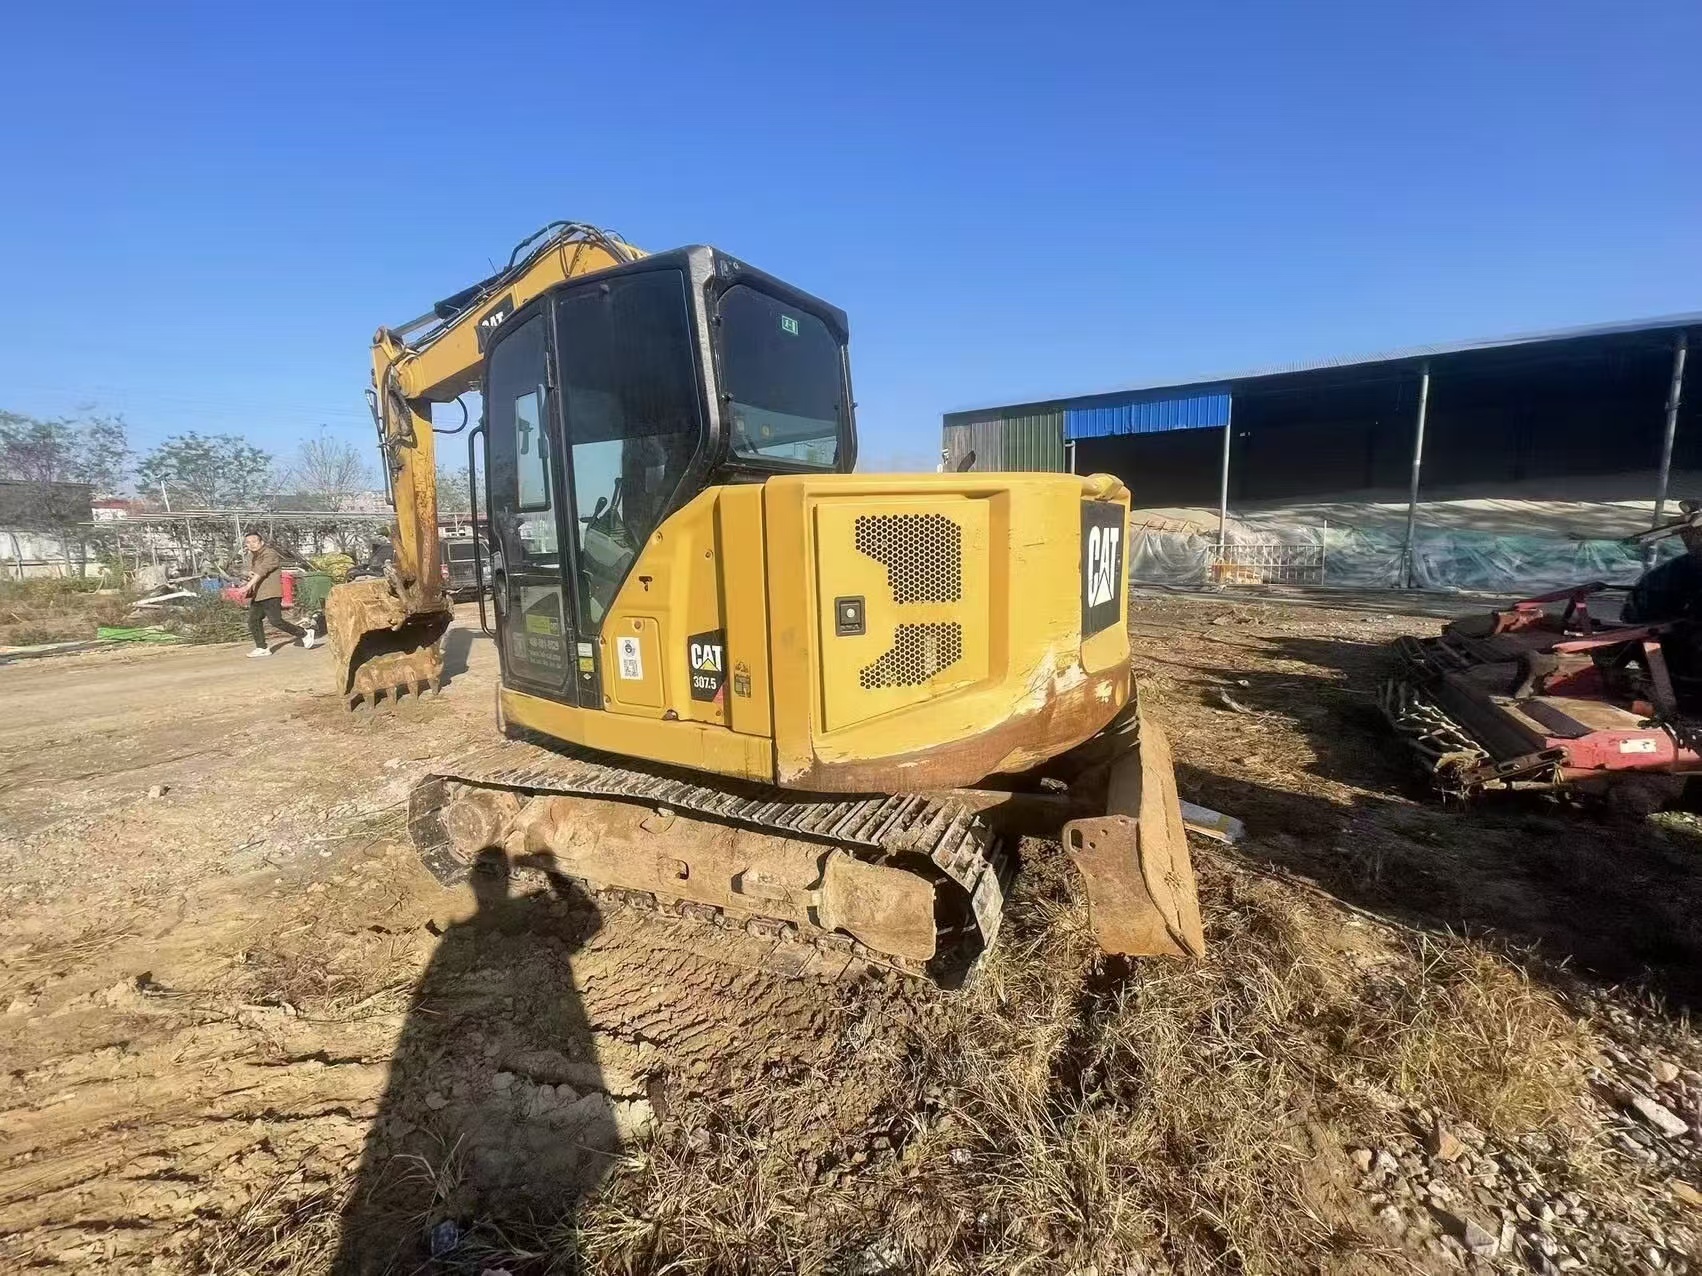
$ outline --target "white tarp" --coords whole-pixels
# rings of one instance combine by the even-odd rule
[[[1455,529],[1428,529],[1421,526],[1414,533],[1414,585],[1422,589],[1503,593],[1534,593],[1595,579],[1612,584],[1631,584],[1643,571],[1642,550],[1617,540],[1594,540]],[[1349,588],[1398,588],[1403,584],[1404,530],[1389,527],[1307,526],[1261,518],[1231,520],[1226,532],[1232,558],[1245,561],[1273,555],[1280,559],[1286,546],[1295,560],[1317,565],[1312,583]],[[1130,539],[1130,578],[1136,583],[1198,588],[1211,584],[1217,537],[1203,532],[1135,528]],[[1661,558],[1680,551],[1676,541],[1663,541],[1656,547]]]

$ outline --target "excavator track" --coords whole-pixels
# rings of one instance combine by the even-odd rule
[[[927,864],[962,894],[942,908],[935,955],[924,962],[876,950],[843,933],[789,919],[738,916],[723,907],[655,891],[612,886],[562,872],[601,903],[646,909],[723,928],[736,927],[783,945],[798,945],[823,957],[816,968],[842,974],[858,963],[882,967],[948,987],[960,986],[996,940],[1012,865],[1007,843],[975,811],[948,797],[925,794],[855,797],[806,795],[737,781],[709,784],[693,773],[632,768],[581,754],[562,754],[529,745],[531,764],[435,773],[417,782],[409,797],[410,837],[427,868],[446,885],[464,880],[472,866],[457,848],[443,817],[447,803],[460,787],[512,794],[521,800],[556,797],[609,801],[800,842],[824,851],[843,850],[864,864]]]

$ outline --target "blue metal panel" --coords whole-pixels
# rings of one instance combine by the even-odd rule
[[[1231,391],[1227,385],[1201,387],[1136,393],[1091,405],[1068,406],[1065,411],[1064,434],[1066,440],[1206,428],[1223,428],[1230,420]]]

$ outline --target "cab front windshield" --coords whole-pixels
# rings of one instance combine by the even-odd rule
[[[836,464],[843,422],[848,418],[841,346],[823,320],[742,284],[722,295],[719,311],[723,388],[729,397],[731,445],[735,457],[832,469]]]

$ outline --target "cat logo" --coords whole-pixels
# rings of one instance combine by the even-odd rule
[[[476,344],[478,351],[482,354],[486,349],[491,337],[505,320],[514,312],[513,294],[506,294],[489,311],[478,320],[475,326]]]
[[[713,631],[691,636],[688,641],[688,661],[691,681],[690,690],[692,699],[704,702],[720,702],[723,698],[726,670],[724,635],[722,631]]]
[[[1088,604],[1090,608],[1114,601],[1115,596],[1116,568],[1120,558],[1118,551],[1121,529],[1093,527],[1089,533],[1088,560]]]
[[[1086,639],[1117,622],[1119,616],[1123,566],[1124,507],[1119,502],[1085,501],[1082,505],[1081,543],[1082,547],[1082,637]]]

